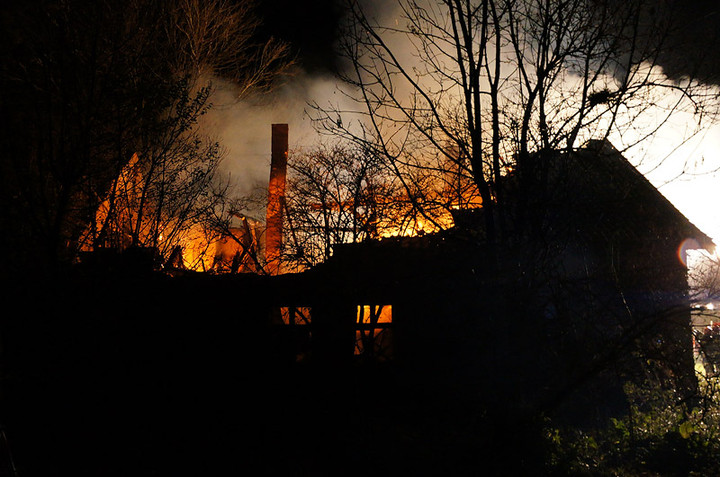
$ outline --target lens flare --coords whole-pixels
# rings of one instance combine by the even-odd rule
[[[686,267],[688,266],[688,250],[696,250],[702,248],[699,244],[695,239],[690,238],[682,241],[678,248],[677,253],[678,258],[682,264]]]

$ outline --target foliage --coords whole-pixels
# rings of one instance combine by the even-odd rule
[[[717,382],[702,381],[701,394],[694,402],[679,401],[674,392],[647,385],[641,386],[628,384],[625,389],[629,404],[626,415],[610,419],[607,426],[602,429],[584,429],[555,425],[548,419],[545,434],[550,450],[548,464],[551,474],[563,475],[612,476],[618,475],[633,476],[717,475],[720,469],[720,403]]]

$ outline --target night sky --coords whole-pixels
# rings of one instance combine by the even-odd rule
[[[278,38],[290,43],[299,65],[309,74],[324,74],[334,71],[337,67],[338,63],[334,48],[338,36],[344,1],[340,0],[295,1],[291,0],[258,1],[258,13],[263,19],[263,26],[260,33]]]

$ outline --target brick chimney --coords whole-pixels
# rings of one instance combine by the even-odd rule
[[[268,191],[268,201],[266,223],[265,245],[266,271],[273,276],[281,272],[281,263],[280,258],[282,246],[283,218],[285,199],[285,192],[288,151],[288,124],[272,124],[272,139],[271,166]]]

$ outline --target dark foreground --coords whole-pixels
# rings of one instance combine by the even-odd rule
[[[3,460],[0,475],[39,476],[86,476],[281,475],[286,476],[359,475],[481,475],[495,466],[522,465],[527,459],[523,446],[523,428],[513,427],[517,446],[505,447],[506,457],[492,443],[498,436],[483,431],[486,419],[474,405],[474,396],[427,381],[408,379],[391,366],[369,368],[329,362],[319,366],[292,364],[278,356],[265,329],[253,320],[255,305],[264,299],[253,290],[215,283],[209,288],[194,282],[173,282],[153,277],[120,279],[83,279],[64,282],[32,281],[6,286],[10,298],[21,306],[3,318],[2,422],[8,442],[0,444]]]
[[[589,439],[572,445],[569,465],[562,464],[542,421],[523,415],[523,396],[507,395],[492,408],[480,404],[493,389],[466,385],[466,379],[452,368],[434,369],[432,360],[419,367],[398,367],[394,363],[369,366],[351,362],[296,362],[284,355],[276,337],[261,319],[268,297],[251,280],[179,280],[156,276],[80,276],[64,280],[28,280],[4,286],[11,312],[2,317],[2,386],[0,419],[6,439],[0,439],[0,476],[199,476],[222,475],[315,476],[614,475],[590,471],[592,466],[616,469],[601,460],[611,451],[623,459],[626,452],[609,439],[610,447]],[[633,433],[619,437],[633,442],[628,452],[642,465],[633,475],[689,475],[690,468],[717,468],[716,445],[706,439],[712,432],[686,426],[680,438],[676,427],[659,430],[657,441],[636,441]],[[595,460],[582,461],[587,454]]]

